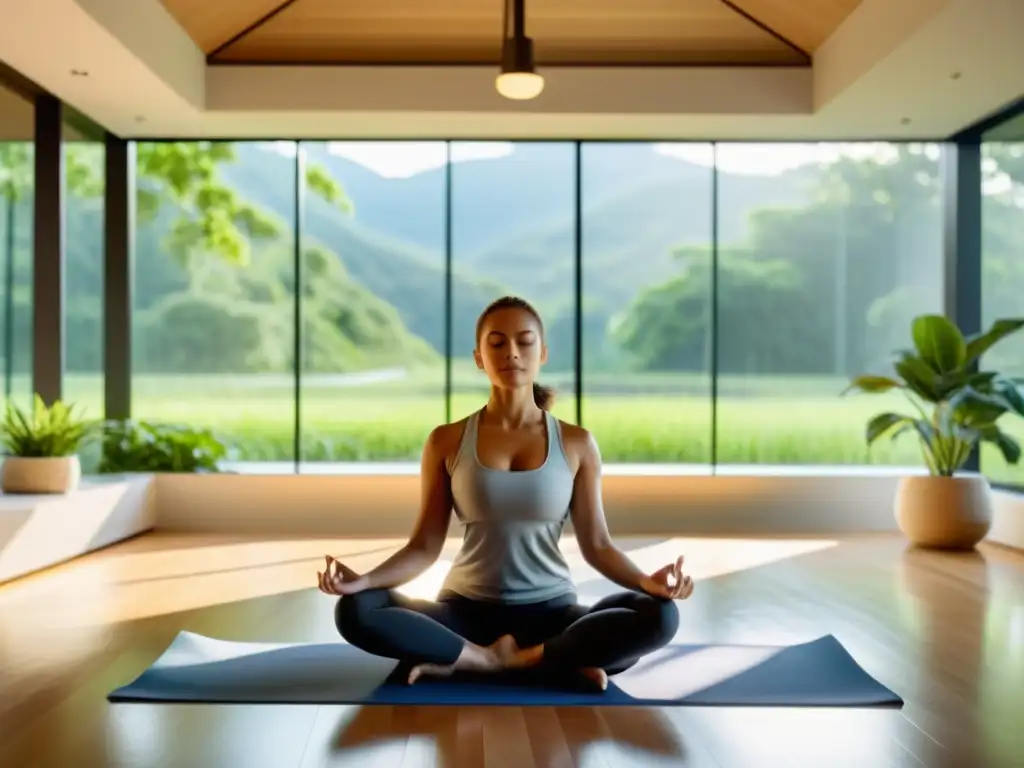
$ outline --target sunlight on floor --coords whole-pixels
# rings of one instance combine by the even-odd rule
[[[823,551],[839,545],[836,540],[698,539],[675,538],[636,548],[622,544],[628,555],[643,571],[651,572],[675,561],[678,556],[684,555],[684,571],[697,582],[781,561],[790,558]],[[410,597],[429,599],[437,596],[452,561],[442,558],[417,579],[399,589]],[[598,572],[583,561],[574,540],[563,545],[563,552],[578,583],[595,579],[605,582]],[[614,585],[605,583],[604,587],[619,589]]]
[[[437,561],[418,577],[412,581],[398,588],[399,592],[409,597],[424,599],[432,599],[438,594],[451,567],[452,561],[442,558]]]
[[[808,554],[824,551],[838,546],[838,541],[826,539],[686,538],[673,538],[627,552],[638,566],[648,572],[674,562],[679,555],[685,556],[683,570],[697,581],[734,573]]]
[[[197,536],[144,537],[124,547],[131,551],[81,560],[43,575],[0,589],[0,603],[9,617],[14,608],[30,612],[55,596],[63,606],[47,623],[53,631],[71,627],[104,626],[305,590],[316,592],[316,572],[323,568],[323,554],[329,552],[357,571],[369,570],[395,551],[401,542],[393,539],[335,540],[328,539],[242,540],[227,538],[219,541]],[[625,537],[618,543],[641,569],[652,571],[685,555],[684,570],[698,582],[833,548],[838,542],[826,539],[749,539],[675,538],[637,545]],[[418,578],[399,589],[411,597],[432,598],[437,595],[460,543],[450,539],[440,559]],[[582,560],[574,539],[566,537],[562,548],[584,597],[616,588]],[[16,623],[0,620],[0,637],[18,633]]]
[[[703,649],[687,653],[671,660],[671,675],[665,675],[666,663],[664,659],[645,657],[632,668],[614,678],[615,684],[629,695],[639,698],[681,699],[732,678],[761,664],[780,652],[780,648],[723,647]]]

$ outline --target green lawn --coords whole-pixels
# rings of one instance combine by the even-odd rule
[[[885,409],[907,410],[908,404],[901,396],[837,396],[846,384],[844,380],[812,377],[724,377],[719,381],[717,454],[719,464],[922,465],[917,442],[908,434],[895,443],[883,440],[868,454],[863,439],[864,424],[873,414]],[[303,459],[349,461],[416,460],[430,428],[445,420],[442,369],[414,378],[376,381],[340,387],[335,379],[303,381],[301,404]],[[593,377],[587,375],[582,422],[596,435],[606,463],[635,462],[707,464],[711,457],[711,401],[707,376]],[[278,376],[137,376],[133,378],[133,415],[139,418],[211,427],[233,448],[235,459],[249,461],[286,461],[294,459],[295,384],[286,373]],[[479,374],[464,367],[455,370],[452,412],[456,419],[479,407],[487,396]],[[65,396],[95,417],[101,414],[102,382],[99,377],[69,376]],[[1007,468],[999,456],[984,451],[985,472],[995,480],[1024,482],[1024,467]],[[554,412],[567,421],[575,420],[575,402],[571,396],[561,395]],[[550,377],[546,380],[571,393],[573,382]],[[1024,423],[1005,424],[1024,440]]]

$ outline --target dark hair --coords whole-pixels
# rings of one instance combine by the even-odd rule
[[[527,312],[533,316],[540,328],[542,340],[544,336],[544,325],[539,313],[531,304],[524,299],[516,296],[504,296],[493,301],[484,309],[478,319],[476,327],[476,337],[478,345],[485,320],[490,314],[503,309],[517,309]],[[535,403],[543,410],[550,410],[553,405],[556,393],[553,388],[544,386],[533,382],[533,392]]]

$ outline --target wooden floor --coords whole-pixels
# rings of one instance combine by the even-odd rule
[[[684,708],[464,708],[315,706],[109,705],[104,695],[135,677],[161,653],[180,629],[227,639],[278,641],[335,640],[331,599],[315,590],[315,571],[326,551],[361,569],[382,560],[398,542],[379,540],[276,540],[153,534],[0,587],[0,766],[145,766],[226,767],[411,766],[495,767],[676,765],[715,768],[754,766],[995,768],[1024,765],[1024,555],[991,546],[963,556],[911,551],[894,535],[857,538],[619,540],[638,562],[653,569],[683,553],[697,582],[694,596],[683,604],[679,642],[791,643],[833,633],[867,670],[906,699],[903,710]],[[612,589],[579,561],[570,540],[565,544],[586,600]],[[444,573],[443,562],[406,591],[430,596]]]

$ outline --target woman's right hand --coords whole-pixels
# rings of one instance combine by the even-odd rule
[[[320,591],[328,595],[337,596],[351,595],[366,589],[365,579],[329,555],[325,555],[326,571],[322,573],[318,572],[318,584]]]

